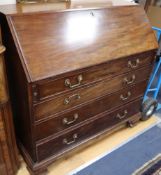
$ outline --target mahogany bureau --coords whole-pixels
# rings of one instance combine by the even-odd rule
[[[123,7],[101,8],[91,8],[56,10],[52,12],[32,13],[9,15],[1,15],[3,22],[3,40],[7,50],[5,55],[9,78],[12,103],[15,119],[18,140],[21,151],[26,161],[31,174],[39,174],[46,171],[47,166],[52,162],[70,151],[91,140],[108,132],[111,132],[123,126],[131,125],[141,118],[140,111],[144,92],[152,69],[156,51],[158,45],[154,34],[143,9],[138,6],[121,6]]]

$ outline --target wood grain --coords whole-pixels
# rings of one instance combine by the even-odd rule
[[[158,47],[153,31],[152,33],[151,27],[145,15],[145,13],[139,6],[130,6],[128,7],[120,7],[104,9],[83,10],[49,13],[19,15],[8,15],[7,18],[10,25],[11,31],[15,31],[13,34],[15,42],[19,46],[19,50],[21,53],[23,63],[27,70],[26,75],[27,73],[30,81],[35,81],[47,78],[80,69],[87,67],[96,65],[122,57],[155,49]]]
[[[88,122],[85,126],[77,127],[79,128],[69,131],[71,132],[66,132],[66,134],[61,135],[56,138],[53,138],[44,142],[38,144],[37,147],[38,159],[39,161],[53,154],[55,154],[59,153],[60,148],[64,151],[68,149],[71,149],[73,146],[78,144],[79,142],[87,140],[92,136],[96,135],[105,130],[107,130],[115,124],[127,120],[128,117],[132,116],[138,112],[140,108],[141,102],[142,104],[142,99],[140,99],[138,100],[118,109],[113,112],[109,113],[105,113],[104,115],[100,115],[96,120],[92,122]],[[124,110],[127,110],[128,112],[126,116],[122,119],[117,118],[118,113],[119,114],[122,115],[124,114]],[[63,139],[65,138],[66,139],[68,143],[63,143]],[[77,138],[73,138],[74,134],[77,134]]]
[[[19,163],[18,154],[15,137],[13,123],[12,115],[11,111],[11,107],[8,101],[5,105],[1,106],[0,109],[0,152],[1,150],[0,159],[0,167],[3,169],[1,169],[4,174],[5,175],[15,175],[19,167]]]
[[[111,79],[106,79],[102,81],[99,83],[76,90],[73,91],[66,94],[64,94],[55,98],[38,103],[34,105],[34,110],[35,120],[43,119],[47,116],[49,116],[68,109],[90,101],[97,98],[107,94],[110,94],[119,90],[125,88],[129,86],[124,81],[125,77],[131,81],[132,76],[135,75],[135,80],[129,85],[133,85],[144,80],[147,80],[149,75],[151,71],[151,65],[149,68],[149,65],[146,69],[144,68],[125,74],[116,77]],[[69,104],[65,104],[65,99],[69,99]],[[128,92],[125,92],[124,96],[128,96],[127,95]]]
[[[90,119],[101,113],[105,111],[109,111],[117,107],[125,104],[139,97],[142,97],[143,94],[146,86],[146,81],[143,81],[129,88],[124,88],[124,89],[112,94],[108,95],[93,101],[85,105],[81,105],[81,106],[68,112],[65,112],[60,115],[55,115],[48,117],[44,118],[44,120],[35,123],[35,136],[37,140],[43,139],[51,135],[57,135],[57,133],[64,132],[64,130],[67,130],[74,126],[78,125],[80,123]],[[124,101],[123,102],[120,98],[121,94],[127,95],[126,94],[127,92],[131,91],[132,95],[128,100]],[[68,122],[74,120],[74,115],[77,113],[78,117],[73,123],[69,124],[62,123],[64,122],[62,121],[66,118]]]
[[[3,45],[0,45],[0,174],[5,175],[15,175],[17,171],[19,166],[18,153],[16,144],[16,140],[14,130],[12,114],[10,101],[8,93],[7,79],[3,53],[4,53],[6,49],[5,48]],[[0,43],[2,42],[1,39],[1,26],[0,29]]]
[[[27,163],[27,167],[31,174],[38,175],[45,172],[49,164],[66,154],[74,148],[78,147],[84,143],[102,135],[107,132],[111,133],[125,126],[129,123],[133,124],[141,118],[140,111],[142,101],[142,97],[154,63],[157,46],[157,42],[154,34],[148,21],[144,11],[138,6],[122,6],[124,7],[100,8],[94,8],[60,11],[32,13],[20,13],[8,15],[4,14],[0,14],[0,19],[2,21],[2,30],[3,42],[6,48],[5,58],[10,85],[10,89],[18,139],[21,152],[24,158]],[[61,127],[59,122],[66,117],[68,121],[73,120],[68,115],[77,112],[83,116],[78,123],[74,123],[71,127],[65,128]],[[73,131],[81,132],[86,131],[75,145],[62,145],[62,139],[66,139],[64,143],[71,142],[73,137]],[[76,88],[67,87],[64,83],[69,78],[72,85],[80,82],[76,78],[82,73],[84,78]],[[118,111],[121,118],[125,116],[123,120],[116,118]],[[128,116],[125,108],[127,106]],[[135,97],[139,98],[137,102]]]
[[[88,86],[104,79],[111,78],[116,77],[114,76],[124,73],[132,71],[130,70],[135,70],[139,68],[143,67],[149,64],[153,65],[154,59],[154,52],[146,52],[142,54],[136,54],[135,56],[125,57],[116,61],[111,61],[101,66],[96,66],[90,69],[85,69],[81,71],[78,71],[74,73],[66,74],[65,77],[52,80],[52,79],[44,81],[40,81],[35,83],[33,88],[33,92],[38,94],[37,95],[34,99],[35,102],[42,101],[45,99],[52,98],[52,97],[81,87]],[[82,75],[82,80],[80,83],[80,85],[73,88],[71,88],[65,84],[66,80],[70,80],[71,84],[74,85],[78,83],[78,77]],[[138,63],[137,67],[132,68],[128,65],[129,61],[133,63],[131,64],[136,64],[137,59],[138,61],[139,59],[139,65]]]

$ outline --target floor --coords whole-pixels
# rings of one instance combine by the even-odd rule
[[[105,154],[127,142],[128,140],[133,138],[137,135],[144,131],[155,124],[160,120],[161,120],[161,116],[160,113],[156,113],[158,114],[154,117],[145,122],[141,122],[133,128],[126,128],[119,131],[111,135],[106,136],[98,142],[96,142],[84,149],[72,155],[64,157],[64,158],[57,161],[50,166],[49,165],[48,171],[48,175],[66,175],[70,172],[79,167],[84,165],[85,164],[98,158],[104,154]],[[18,172],[17,175],[29,175],[28,170],[27,172],[26,166],[22,158],[21,160],[21,167]],[[158,121],[158,117],[160,117],[159,119]]]

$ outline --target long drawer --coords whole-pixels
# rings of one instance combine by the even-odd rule
[[[35,100],[39,101],[49,97],[75,89],[98,81],[105,78],[109,78],[120,74],[128,72],[132,70],[135,70],[144,66],[152,63],[154,59],[154,54],[153,52],[149,52],[147,53],[137,54],[137,55],[124,58],[109,62],[101,66],[98,66],[91,69],[80,71],[76,73],[70,73],[70,75],[66,75],[65,77],[59,79],[59,78],[52,80],[44,82],[37,82],[33,87],[34,93],[35,91],[36,96]]]
[[[119,123],[126,121],[128,118],[139,112],[141,107],[142,99],[138,100],[123,106],[110,113],[105,113],[104,115],[100,116],[95,120],[87,123],[83,126],[80,126],[76,129],[71,130],[62,135],[59,136],[51,139],[46,139],[48,140],[38,143],[37,142],[36,149],[38,159],[38,161],[40,161],[53,155],[59,154],[61,152],[70,149],[70,148],[75,146],[81,142],[87,140],[91,137],[105,130],[107,130]]]
[[[143,81],[131,87],[121,90],[116,93],[109,95],[103,97],[86,105],[77,108],[71,111],[64,114],[59,115],[46,121],[38,122],[35,126],[35,134],[36,140],[39,140],[58,133],[70,128],[71,127],[76,125],[99,114],[105,111],[108,111],[120,105],[124,104],[137,98],[143,96],[146,86],[146,81]],[[126,100],[122,100],[121,96],[126,96],[129,91],[131,95]]]
[[[148,79],[149,75],[151,71],[151,66],[147,66],[149,67],[144,68],[125,74],[116,77],[110,80],[108,79],[94,85],[77,90],[47,101],[39,103],[34,106],[34,112],[35,120],[39,120],[45,118],[45,117],[73,107],[89,101],[93,99],[97,98],[106,94],[109,94],[117,91],[121,89],[137,83],[144,80]]]

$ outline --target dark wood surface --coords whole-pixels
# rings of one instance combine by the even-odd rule
[[[38,120],[50,115],[63,111],[76,106],[97,98],[103,96],[103,95],[112,93],[136,83],[141,81],[146,80],[151,71],[151,66],[146,69],[144,68],[136,71],[136,70],[127,74],[124,74],[116,77],[112,79],[105,79],[105,80],[93,85],[84,87],[85,88],[78,89],[66,94],[64,94],[53,99],[39,103],[35,105],[34,106],[34,110],[35,120]],[[132,82],[128,84],[125,80],[126,78],[128,82]],[[128,96],[126,94],[126,92],[124,96]]]
[[[33,88],[34,93],[38,94],[37,95],[34,99],[36,102],[41,101],[45,99],[53,97],[53,96],[73,90],[77,88],[83,87],[87,85],[93,84],[93,83],[101,81],[105,78],[111,78],[122,73],[125,73],[137,68],[140,68],[146,65],[152,64],[154,60],[154,52],[148,52],[141,54],[137,54],[134,56],[129,57],[125,57],[116,61],[112,61],[108,62],[107,63],[100,66],[96,66],[90,69],[87,69],[82,71],[78,71],[74,73],[66,74],[66,77],[62,78],[59,78],[55,80],[51,80],[41,81],[37,82]],[[129,64],[129,63],[136,64],[137,60],[139,60],[139,62],[136,67],[132,68]],[[70,81],[70,85],[65,83],[67,80]],[[83,77],[81,81],[79,81],[79,76]]]
[[[18,153],[17,149],[15,136],[14,131],[13,122],[11,110],[10,104],[9,102],[2,105],[1,104],[0,111],[0,173],[2,173],[2,175],[16,175],[17,172],[19,167],[19,160]]]
[[[22,15],[8,15],[7,18],[16,44],[21,55],[21,59],[28,81],[36,81],[51,77],[57,76],[62,74],[91,66],[97,65],[102,63],[122,57],[155,49],[157,46],[154,33],[151,31],[151,27],[148,21],[145,17],[145,12],[139,6],[132,6],[128,7],[119,7],[106,9],[68,11],[68,12],[47,13]]]
[[[37,145],[37,150],[38,160],[40,161],[46,158],[51,155],[59,153],[61,151],[59,150],[64,151],[64,149],[71,149],[71,145],[73,147],[79,142],[83,141],[88,140],[88,138],[104,130],[107,130],[117,124],[123,121],[127,121],[127,118],[134,115],[135,114],[140,110],[141,102],[142,104],[142,99],[138,100],[118,109],[113,112],[109,113],[105,113],[98,116],[97,117],[94,121],[91,121],[85,124],[86,125],[81,125],[75,129],[69,131],[62,135],[58,135],[57,138],[47,140],[38,144]],[[122,117],[122,119],[119,118],[118,115]],[[125,116],[125,111],[127,111],[127,113]]]
[[[5,47],[3,47],[0,43],[0,174],[3,175],[15,175],[17,171],[19,166],[18,153],[17,149],[15,136],[14,131],[13,121],[10,103],[8,95],[8,90],[7,84],[5,67],[4,63],[3,52],[5,51]],[[0,32],[1,34],[1,30]]]
[[[75,109],[74,109],[69,112],[64,112],[61,114],[46,117],[43,121],[36,122],[36,130],[35,135],[36,133],[36,139],[39,140],[51,135],[55,135],[59,132],[64,132],[64,130],[67,130],[73,126],[75,126],[84,121],[90,119],[95,116],[102,112],[110,110],[127,103],[137,98],[142,96],[146,87],[146,84],[147,80],[139,83],[131,87],[122,89],[116,93],[104,96],[87,104],[83,105],[80,106]],[[120,97],[122,95],[126,96],[129,91],[131,95],[127,100],[123,101]]]
[[[142,98],[154,63],[157,46],[157,42],[154,34],[143,10],[138,6],[128,6],[124,7],[89,9],[35,13],[9,15],[1,14],[3,42],[7,49],[5,57],[8,73],[10,90],[12,101],[12,107],[14,112],[17,135],[20,149],[27,163],[27,166],[31,174],[39,174],[45,171],[49,164],[60,157],[86,142],[90,141],[106,132],[110,133],[115,130],[133,123],[139,120],[141,116],[140,113]],[[74,135],[76,131],[79,135]],[[61,124],[65,120],[65,124]],[[78,142],[74,142],[78,138]]]

